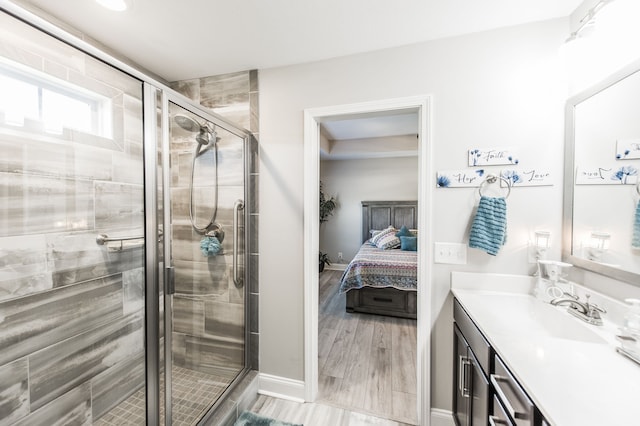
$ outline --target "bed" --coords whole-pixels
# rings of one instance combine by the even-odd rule
[[[416,319],[417,313],[417,252],[397,249],[380,250],[367,242],[371,236],[371,230],[382,230],[391,225],[399,230],[403,225],[410,229],[417,229],[417,201],[362,201],[362,246],[343,274],[340,285],[340,293],[346,293],[346,311],[383,315]]]

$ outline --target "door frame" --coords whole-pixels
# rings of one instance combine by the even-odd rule
[[[433,322],[431,305],[433,252],[427,238],[432,228],[432,189],[435,184],[434,180],[431,136],[431,95],[426,95],[414,96],[308,109],[304,109],[304,325],[304,392],[307,403],[315,401],[318,391],[318,331],[319,275],[317,256],[319,244],[319,175],[320,123],[340,116],[345,116],[372,113],[381,113],[402,110],[417,110],[419,123],[418,146],[418,227],[418,244],[421,248],[418,252],[418,279],[419,287],[417,305],[417,405],[418,424],[429,425],[431,408],[430,397],[430,352],[431,326]]]

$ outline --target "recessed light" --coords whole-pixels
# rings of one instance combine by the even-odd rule
[[[124,0],[97,0],[95,1],[104,7],[114,11],[125,11],[128,7],[128,1]]]

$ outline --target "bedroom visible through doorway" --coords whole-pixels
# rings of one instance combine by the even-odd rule
[[[429,206],[430,190],[433,180],[428,171],[431,163],[429,133],[429,97],[413,97],[360,104],[305,110],[305,388],[305,400],[323,402],[407,423],[419,424],[429,414],[429,326],[431,314],[428,302],[431,286],[430,272],[418,267],[417,277],[420,287],[414,309],[417,320],[372,314],[366,312],[350,313],[345,311],[345,295],[337,292],[342,269],[356,254],[363,241],[362,201],[379,199],[386,190],[386,200],[417,201],[417,206]],[[389,119],[413,121],[413,134],[372,134],[348,139],[344,145],[331,136],[332,129],[346,121],[360,120],[369,127],[376,120]],[[335,228],[320,229],[318,210],[318,186],[321,179],[329,196],[336,192],[338,205],[334,215],[323,227],[335,220]],[[423,207],[411,227],[425,230],[423,237],[418,233],[418,244],[425,248],[414,253],[422,265],[429,265],[432,255],[424,237],[429,231],[431,211]],[[318,276],[317,257],[320,248],[326,251],[333,263],[341,259],[333,268]],[[369,151],[368,156],[360,157],[354,153],[365,148]],[[394,345],[405,349],[395,352],[391,349]],[[321,247],[320,232],[324,241]]]

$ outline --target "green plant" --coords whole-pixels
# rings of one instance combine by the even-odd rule
[[[324,253],[320,252],[319,255],[319,272],[322,272],[324,269],[325,265],[331,265],[331,263],[327,253]]]
[[[333,212],[337,206],[336,198],[332,197],[328,199],[326,197],[323,190],[322,182],[320,182],[319,193],[319,208],[320,224],[326,222],[333,213]]]

